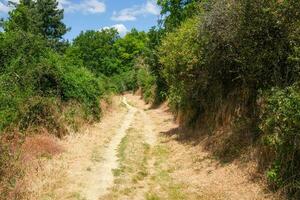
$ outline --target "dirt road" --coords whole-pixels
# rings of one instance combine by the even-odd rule
[[[195,145],[186,144],[180,141],[175,134],[169,134],[178,127],[173,121],[173,117],[168,111],[167,105],[156,109],[150,109],[138,96],[127,95],[116,100],[116,106],[106,114],[100,123],[88,128],[84,133],[71,135],[61,142],[65,152],[58,156],[44,162],[42,167],[32,179],[30,195],[30,199],[47,200],[102,200],[118,199],[123,200],[145,199],[149,200],[168,199],[173,200],[190,199],[195,200],[226,199],[247,199],[251,200],[258,199],[273,199],[272,195],[268,194],[261,185],[252,181],[247,173],[234,163],[222,165],[203,149],[201,144]]]

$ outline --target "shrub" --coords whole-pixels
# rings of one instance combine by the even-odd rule
[[[142,68],[137,71],[137,82],[138,86],[142,89],[142,93],[144,100],[148,103],[154,103],[156,96],[156,87],[155,82],[156,84],[156,78],[150,73],[148,69]]]
[[[198,27],[200,26],[199,17],[195,17],[188,20],[179,28],[175,31],[167,34],[165,38],[163,39],[161,47],[159,49],[160,61],[163,65],[163,69],[162,73],[169,87],[168,98],[173,109],[190,111],[191,106],[202,105],[198,103],[199,98],[201,94],[206,92],[208,76],[203,65],[205,61],[202,56],[203,52],[203,44],[204,40],[198,38]]]
[[[92,118],[99,119],[100,115],[99,97],[104,93],[104,88],[95,76],[85,68],[81,66],[75,66],[68,60],[50,50],[44,50],[42,58],[30,60],[30,58],[20,56],[19,58],[7,61],[6,68],[0,76],[0,87],[1,91],[0,98],[0,131],[14,123],[17,124],[22,120],[22,127],[29,127],[29,123],[36,121],[36,117],[46,117],[42,120],[50,119],[45,114],[51,110],[61,110],[59,100],[66,101],[76,100],[84,106],[87,116],[92,116]],[[58,118],[57,114],[51,112],[55,118]],[[53,123],[49,121],[49,124]]]
[[[25,105],[23,105],[20,117],[19,127],[21,131],[25,132],[27,130],[33,131],[38,128],[45,128],[54,135],[61,138],[67,134],[66,128],[61,116],[62,111],[62,107],[60,103],[56,98],[52,98],[35,96],[36,97],[30,97]]]
[[[158,48],[159,48],[162,39],[164,34],[164,30],[162,28],[156,27],[152,27],[149,31],[147,35],[149,39],[148,39],[145,52],[143,55],[142,59],[137,59],[136,64],[136,66],[145,66],[151,75],[151,76],[155,77],[155,89],[154,104],[159,104],[166,100],[166,95],[168,87],[168,86],[165,79],[162,75],[162,65],[159,60]]]
[[[119,93],[121,93],[127,91],[132,91],[136,89],[137,87],[136,77],[136,73],[135,70],[131,70],[131,71],[124,72],[120,74],[116,75],[112,77],[111,76],[111,81],[113,84],[113,90]]]
[[[3,76],[0,76],[0,91],[1,89],[0,98],[0,132],[1,132],[12,123],[18,121],[21,111],[20,109],[22,104],[25,104],[27,99],[31,92],[30,90],[23,90],[14,83],[13,80],[7,80],[7,77]]]
[[[284,187],[290,194],[294,194],[294,196],[300,197],[299,187],[300,181],[300,159],[299,161],[300,153],[300,91],[298,86],[294,86],[283,89],[273,89],[267,97],[265,111],[264,109],[261,125],[261,129],[264,133],[263,138],[263,144],[272,150],[274,158],[275,158],[268,171],[267,175],[271,183],[276,185],[278,187]]]
[[[101,117],[100,116],[100,107],[99,103],[100,97],[104,92],[99,83],[97,79],[87,70],[83,68],[66,67],[62,69],[61,85],[62,91],[62,99],[67,101],[74,99],[84,104],[88,110],[86,110],[97,118]]]
[[[104,92],[104,88],[99,82],[97,78],[87,69],[82,66],[79,61],[78,64],[74,64],[73,60],[71,60],[63,56],[61,56],[53,52],[49,52],[41,62],[40,69],[38,69],[39,75],[34,77],[39,77],[37,85],[40,87],[39,91],[41,95],[47,95],[54,94],[62,100],[65,101],[75,100],[79,102],[85,106],[87,114],[99,118],[100,116],[100,111],[99,100],[101,96]]]

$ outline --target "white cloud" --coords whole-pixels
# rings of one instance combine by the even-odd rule
[[[71,12],[71,13],[75,12],[92,13],[90,14],[100,13],[104,13],[106,10],[106,6],[104,2],[97,0],[84,0],[78,3],[74,3],[70,0],[59,0],[59,7],[64,9],[66,13],[67,12]]]
[[[65,11],[66,12],[78,12],[95,14],[96,13],[102,13],[106,11],[106,7],[105,3],[100,0],[81,0],[81,2],[77,3],[75,3],[70,0],[58,0],[59,4],[59,8],[62,9],[62,7]],[[13,8],[7,4],[9,0],[3,0],[3,1],[0,0],[0,13],[6,13],[8,12]],[[18,0],[10,0],[10,1],[17,3],[20,1]]]
[[[160,9],[156,3],[152,1],[147,1],[145,8],[145,9],[147,12],[147,13],[155,15],[159,15],[160,13]]]
[[[3,0],[5,1],[0,1],[0,13],[7,13],[11,10],[12,10],[13,7],[9,5],[8,0]],[[20,1],[18,0],[9,0],[12,2],[17,3]]]
[[[10,9],[5,3],[1,2],[0,3],[0,13],[7,13]]]
[[[109,27],[107,26],[108,27],[104,27],[100,30],[111,29],[109,28],[114,28],[118,31],[121,36],[127,35],[126,34],[128,31],[127,27],[123,24],[116,24],[114,25],[113,25]]]
[[[138,16],[145,16],[150,14],[153,15],[158,15],[160,14],[160,10],[157,4],[152,0],[147,0],[146,4],[141,5],[137,5],[130,8],[126,8],[118,12],[114,11],[112,16],[111,19],[115,21],[134,21],[136,20]]]

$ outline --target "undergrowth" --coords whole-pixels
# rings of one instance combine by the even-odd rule
[[[300,94],[298,85],[284,89],[273,89],[267,95],[265,108],[262,116],[261,129],[264,133],[262,137],[262,144],[268,151],[269,157],[274,158],[272,159],[266,173],[268,179],[273,186],[277,188],[283,188],[283,190],[295,198],[300,198],[299,188],[300,182],[300,172],[299,174],[300,162],[299,160],[300,154]]]

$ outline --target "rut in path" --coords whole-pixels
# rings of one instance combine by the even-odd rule
[[[94,174],[99,177],[90,181],[90,188],[86,189],[83,196],[88,200],[98,200],[100,196],[106,195],[108,189],[113,185],[114,178],[112,170],[118,168],[118,164],[117,149],[122,140],[126,136],[126,132],[132,123],[134,115],[137,109],[129,105],[125,97],[124,96],[122,102],[127,106],[128,111],[122,124],[120,128],[113,137],[105,150],[103,156],[103,160],[98,170],[96,170]]]

